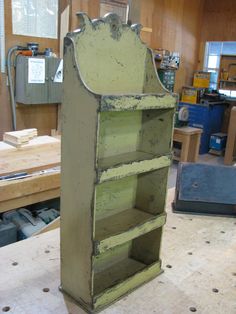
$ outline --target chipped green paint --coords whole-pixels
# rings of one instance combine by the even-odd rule
[[[96,185],[94,207],[96,208],[95,213],[95,217],[96,221],[97,221],[121,212],[127,209],[135,207],[135,203],[137,186],[137,176],[130,176],[124,178],[120,180],[109,181],[101,184]]]
[[[99,119],[100,123],[99,127],[98,150],[98,161],[102,159],[107,157],[120,155],[125,153],[134,152],[137,150],[137,146],[139,139],[139,133],[141,130],[141,125],[142,115],[141,111],[127,112],[103,112],[99,114]]]
[[[149,281],[158,275],[162,272],[161,267],[161,261],[157,261],[159,262],[154,263],[132,276],[123,281],[111,288],[106,290],[102,293],[94,297],[94,309],[99,310],[118,299],[122,296],[140,286]]]
[[[165,222],[165,200],[168,169],[171,161],[171,142],[174,110],[177,98],[163,87],[156,72],[152,52],[141,41],[138,34],[139,27],[122,24],[116,14],[109,14],[102,19],[91,21],[86,14],[79,13],[79,29],[67,35],[64,42],[64,99],[62,109],[62,158],[61,253],[61,278],[62,290],[69,294],[91,313],[101,309],[145,282],[155,277],[161,272],[159,255],[162,230],[162,226]]]
[[[110,180],[115,180],[120,179],[126,176],[129,176],[146,172],[151,171],[169,166],[170,166],[171,162],[171,158],[167,156],[163,156],[158,158],[154,158],[150,160],[145,160],[122,165],[102,171],[99,175],[98,173],[99,183],[101,183]]]
[[[157,228],[161,227],[165,224],[166,220],[166,215],[165,213],[157,216],[151,215],[146,215],[150,217],[149,218],[138,224],[119,234],[116,234],[106,238],[106,239],[100,241],[96,240],[94,242],[94,254],[97,255],[102,253],[112,248],[112,247],[120,245],[133,239],[143,234],[145,234]],[[124,218],[123,224],[125,225],[125,220]]]
[[[121,23],[117,18],[110,25],[110,19],[106,17],[106,23],[102,22],[93,24],[93,26],[84,15],[85,23],[85,27],[79,36],[75,36],[75,53],[76,59],[80,67],[80,75],[85,85],[93,92],[99,94],[109,94],[142,93],[145,68],[144,66],[146,57],[146,46],[140,40],[140,39],[131,28]],[[122,36],[114,37],[114,33],[122,33]],[[129,52],[135,50],[135,57]],[[112,28],[116,28],[114,32]]]
[[[166,109],[175,108],[176,104],[176,100],[171,95],[161,94],[156,95],[138,95],[110,96],[103,96],[101,99],[101,111],[114,111],[135,110],[159,109]]]

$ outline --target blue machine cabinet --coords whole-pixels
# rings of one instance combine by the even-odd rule
[[[179,108],[183,107],[187,107],[189,110],[189,126],[200,128],[204,131],[201,136],[201,140],[199,153],[202,154],[208,153],[209,149],[210,137],[212,133],[216,133],[221,131],[222,121],[223,121],[224,111],[226,107],[226,104],[222,102],[211,104],[212,103],[202,104],[191,104],[183,102],[178,103]]]

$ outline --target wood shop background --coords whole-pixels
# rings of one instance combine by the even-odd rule
[[[76,302],[66,299],[58,289],[60,282],[60,254],[59,233],[69,241],[61,246],[70,246],[69,230],[73,222],[66,215],[77,215],[72,209],[60,216],[60,210],[69,198],[76,199],[76,188],[88,176],[68,170],[72,178],[70,187],[67,178],[68,163],[80,169],[89,169],[82,152],[87,150],[87,141],[95,147],[96,175],[91,202],[92,227],[84,230],[91,242],[91,257],[99,260],[100,266],[85,267],[86,248],[81,249],[74,257],[85,274],[91,273],[91,287],[74,293],[76,284],[69,287],[65,278],[61,287],[90,313],[109,304],[155,276],[150,274],[149,279],[150,263],[139,256],[150,253],[149,240],[155,243],[164,272],[144,287],[108,308],[104,313],[236,313],[236,167],[236,0],[63,0],[0,0],[0,267],[2,274],[0,278],[0,311],[12,313],[81,313]],[[103,130],[104,140],[92,140],[93,119],[86,121],[87,117],[83,110],[74,113],[74,118],[85,114],[78,132],[84,132],[85,140],[76,151],[76,122],[62,105],[72,106],[73,100],[65,90],[69,83],[64,83],[63,71],[65,64],[64,52],[74,48],[64,49],[64,38],[70,32],[83,29],[77,12],[84,12],[91,19],[92,30],[99,29],[101,21],[93,22],[111,12],[119,17],[121,23],[142,25],[137,34],[146,46],[152,49],[153,57],[151,65],[146,61],[143,67],[147,74],[152,66],[158,81],[158,90],[143,88],[138,109],[125,102],[127,117],[110,123],[102,115],[107,109],[101,100],[96,131]],[[163,210],[143,210],[144,204],[149,199],[156,199],[153,195],[137,197],[155,179],[149,174],[161,169],[160,178],[156,186],[157,198],[163,199]],[[84,41],[84,47],[88,49],[87,59],[83,64],[77,73],[88,73],[103,80],[97,71],[101,51],[94,42],[94,55]],[[138,48],[128,49],[117,40],[121,53],[114,53],[121,65],[125,53],[130,66],[140,68]],[[126,176],[136,180],[132,187],[134,193],[132,211],[128,213],[128,195],[132,184],[125,180]],[[159,120],[143,112],[162,109],[161,119],[166,127],[154,126]],[[115,214],[93,214],[108,201]],[[135,149],[136,157],[130,157],[133,133],[137,130],[136,140],[141,142],[140,147]],[[167,212],[167,220],[164,228],[158,219],[154,228],[154,218]],[[78,90],[84,84],[96,98],[99,93],[82,80],[78,80]],[[154,152],[145,142],[144,137],[149,142],[163,144],[161,149]],[[78,203],[78,219],[84,218],[85,200]],[[32,286],[36,297],[34,306],[22,296],[26,292],[33,295]],[[127,254],[134,261],[133,255],[140,265],[120,263]],[[163,232],[160,257],[160,241],[156,244],[153,233],[158,224],[158,240]],[[118,95],[133,95],[135,91],[121,88]],[[38,281],[32,270],[42,266],[41,276]],[[81,101],[78,94],[78,108],[87,98],[82,92]],[[112,104],[114,110],[109,119],[119,111],[117,103]],[[119,178],[120,187],[109,186],[109,182],[115,182]],[[147,231],[151,234],[150,239],[139,240]],[[75,144],[64,145],[61,153],[61,139]],[[113,203],[115,198],[123,209],[119,211]],[[72,247],[76,231],[71,227]],[[62,257],[71,255],[69,251],[62,249]],[[129,249],[123,247],[128,238],[131,244]],[[117,148],[113,150],[111,142],[117,140]],[[157,105],[152,104],[152,97],[158,97]],[[175,305],[167,295],[172,295],[177,301]],[[169,110],[170,115],[174,107],[172,119],[164,113]],[[16,294],[15,284],[23,285]],[[39,302],[42,294],[50,299]],[[164,141],[170,143],[169,152],[165,147]],[[108,91],[104,86],[104,95],[113,95]],[[74,124],[75,134],[67,126]],[[121,145],[127,141],[130,151]],[[79,67],[80,55],[74,65]],[[119,253],[112,241],[121,248]],[[152,169],[146,166],[153,160]],[[73,159],[78,152],[78,163]],[[83,27],[89,23],[83,18]],[[106,47],[106,38],[100,43]],[[67,278],[73,276],[64,270]],[[27,272],[27,281],[21,278]],[[111,23],[108,17],[103,24]],[[130,171],[120,170],[121,165]],[[61,191],[65,201],[60,201]],[[153,218],[153,228],[148,225]],[[128,118],[133,109],[134,117]],[[78,273],[78,280],[85,284]],[[143,272],[143,279],[136,276]],[[7,282],[13,282],[6,290]],[[107,57],[108,69],[111,58]],[[83,189],[85,196],[90,190]],[[141,138],[141,133],[150,134]],[[117,161],[109,159],[115,155]],[[114,257],[108,256],[114,250]],[[123,284],[122,292],[117,292]],[[108,264],[110,271],[105,273]],[[163,101],[158,98],[162,93]]]

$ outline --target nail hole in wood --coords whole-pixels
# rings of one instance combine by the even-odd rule
[[[188,255],[192,255],[193,253],[192,252],[188,252]]]
[[[50,253],[50,250],[45,250],[45,253]]]
[[[218,293],[220,291],[216,288],[214,288],[212,290],[214,293]]]
[[[2,308],[3,313],[4,312],[6,312],[10,311],[10,307],[8,306],[6,306]]]
[[[176,227],[172,227],[172,229],[176,229]]]
[[[236,272],[233,272],[232,275],[235,276],[236,276]]]
[[[205,241],[205,243],[210,244],[210,241]]]
[[[13,261],[12,266],[17,266],[18,264],[18,262],[14,262]]]
[[[225,231],[221,231],[221,233],[225,233]]]
[[[43,292],[49,292],[51,290],[48,288],[43,288]]]
[[[198,310],[194,307],[190,307],[189,310],[192,312],[196,312]]]
[[[172,265],[168,264],[165,266],[168,268],[172,268]]]

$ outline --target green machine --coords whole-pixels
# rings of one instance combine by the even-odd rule
[[[170,69],[158,69],[158,74],[160,79],[163,84],[168,90],[172,92],[174,91],[175,79],[175,74],[176,70]]]
[[[152,51],[143,44],[139,36],[140,26],[123,24],[116,14],[108,14],[104,18],[91,21],[86,14],[78,13],[79,28],[65,37],[64,46],[64,98],[62,106],[62,162],[61,205],[61,290],[75,299],[90,313],[98,311],[112,303],[124,295],[157,276],[162,272],[160,254],[162,230],[166,220],[165,205],[167,187],[168,171],[171,161],[173,121],[177,98],[163,87],[156,72]]]

